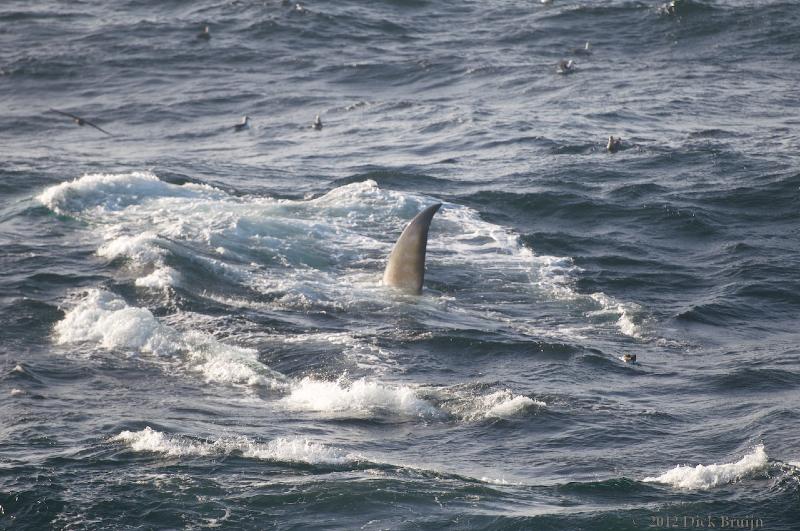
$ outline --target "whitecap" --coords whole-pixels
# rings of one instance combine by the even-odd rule
[[[687,465],[679,465],[657,477],[647,477],[642,481],[667,484],[677,488],[691,490],[706,490],[724,484],[730,483],[762,471],[767,468],[768,458],[762,443],[754,447],[751,453],[744,455],[739,461],[732,463],[705,465],[699,464],[694,467]]]
[[[177,287],[180,283],[180,275],[176,270],[168,266],[164,266],[156,269],[146,276],[140,277],[135,280],[135,286],[142,287],[164,289],[171,287]]]
[[[139,431],[123,431],[108,440],[126,444],[134,451],[156,453],[176,457],[188,456],[193,457],[222,456],[237,452],[244,457],[270,461],[339,465],[354,464],[365,460],[362,456],[302,438],[278,438],[267,443],[261,443],[243,436],[223,437],[212,441],[196,440],[183,436],[167,435],[148,426]]]
[[[47,188],[37,198],[45,206],[60,214],[66,214],[94,209],[110,211],[119,210],[140,202],[145,198],[162,197],[194,197],[211,193],[217,194],[221,192],[208,185],[188,184],[181,186],[172,185],[160,180],[153,172],[142,171],[128,173],[114,174],[101,173],[90,174]]]
[[[637,305],[630,303],[622,303],[611,297],[602,293],[594,293],[590,295],[591,299],[600,305],[602,309],[587,313],[588,316],[597,316],[610,315],[617,316],[616,325],[620,332],[625,335],[633,338],[642,339],[642,329],[640,325],[635,322],[634,314],[641,310]]]
[[[454,412],[467,420],[475,420],[493,418],[508,418],[521,415],[533,409],[546,407],[546,403],[523,395],[516,395],[508,389],[503,389],[485,395],[473,396],[454,408]]]
[[[98,289],[91,289],[74,307],[67,311],[65,317],[55,325],[56,342],[60,344],[75,343],[94,343],[108,349],[125,350],[128,354],[149,353],[181,362],[186,369],[201,373],[207,381],[273,387],[282,387],[285,377],[259,361],[256,350],[221,343],[205,333],[194,331],[183,333],[159,322],[148,309],[130,306],[117,295]]]
[[[109,292],[97,288],[88,291],[83,299],[75,306],[67,312],[63,319],[55,325],[56,341],[60,344],[83,342],[94,342],[108,349],[118,348],[161,355],[174,354],[180,347],[180,339],[173,331],[161,325],[149,310],[142,308],[130,307],[119,297]]]
[[[156,246],[157,234],[149,231],[129,236],[125,234],[115,237],[108,235],[105,243],[98,248],[96,255],[110,259],[122,257],[129,258],[141,264],[154,263],[160,262],[163,258],[165,254],[165,250]]]
[[[292,386],[289,395],[280,400],[288,409],[333,413],[345,413],[361,415],[370,415],[379,410],[397,415],[432,417],[442,414],[432,404],[418,397],[414,389],[406,385],[396,386],[388,385],[362,379],[347,383],[342,378],[337,381],[327,381],[306,377]]]

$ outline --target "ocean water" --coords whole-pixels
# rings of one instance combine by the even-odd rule
[[[0,17],[0,527],[14,529],[445,529],[629,530],[663,528],[800,529],[800,208],[800,6],[796,1],[686,0],[671,14],[654,1],[329,1],[41,1],[3,0]],[[403,227],[418,211],[436,201],[444,204],[431,225],[425,288],[421,297],[402,295],[380,285],[386,257]],[[112,134],[76,125],[50,108],[79,115]],[[622,151],[606,152],[608,135],[622,137]],[[574,73],[556,73],[561,59],[575,59]],[[244,114],[252,120],[246,131],[232,129]],[[589,41],[591,55],[575,53]],[[209,24],[211,39],[196,36]],[[325,127],[310,128],[318,113]]]

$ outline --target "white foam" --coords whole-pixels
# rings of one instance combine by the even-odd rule
[[[135,432],[123,431],[109,440],[113,442],[121,442],[129,444],[134,451],[141,452],[155,452],[173,456],[206,456],[213,453],[214,449],[212,444],[185,439],[170,437],[161,432],[154,430],[148,426],[143,430]]]
[[[284,377],[258,361],[257,350],[222,344],[207,334],[196,331],[180,332],[159,322],[148,309],[128,306],[120,297],[104,290],[92,289],[55,325],[56,341],[61,344],[86,342],[95,343],[105,348],[125,350],[130,354],[141,353],[150,353],[183,361],[187,369],[202,373],[207,381],[276,387],[281,387]]]
[[[236,198],[210,187],[186,184],[179,186],[163,182],[149,171],[122,174],[93,174],[46,189],[39,197],[43,204],[58,212],[67,211],[83,215],[95,225],[103,225],[105,243],[97,252],[107,257],[127,256],[141,265],[163,266],[164,249],[159,246],[159,236],[207,243],[209,251],[221,257],[234,256],[239,252],[265,254],[286,268],[277,278],[272,270],[266,275],[260,274],[258,265],[251,266],[246,282],[268,292],[282,292],[276,304],[300,309],[322,305],[341,310],[348,296],[360,297],[350,286],[339,287],[352,281],[357,289],[380,284],[379,264],[375,264],[376,274],[357,277],[346,271],[332,276],[324,274],[332,259],[350,264],[359,262],[376,250],[383,257],[393,244],[385,238],[386,227],[399,227],[434,199],[417,194],[382,189],[372,180],[342,185],[315,199],[295,201],[248,197]],[[519,242],[519,236],[505,228],[482,220],[478,212],[464,206],[449,204],[437,215],[438,232],[432,233],[429,243],[431,255],[441,262],[462,264],[476,273],[497,277],[499,290],[504,286],[511,291],[531,289],[531,279],[539,288],[555,292],[570,291],[576,269],[570,258],[537,256]],[[169,279],[163,276],[159,281],[147,279],[147,286],[168,284]],[[363,294],[367,300],[375,297],[369,290]]]
[[[226,455],[239,451],[243,457],[270,461],[341,465],[352,464],[365,460],[362,456],[300,438],[279,438],[264,444],[245,437],[236,437],[220,438],[214,441],[200,441],[180,436],[170,436],[149,427],[136,432],[124,431],[111,438],[109,442],[119,442],[127,444],[133,451],[158,453],[173,457],[196,456],[217,456]]]
[[[167,290],[176,285],[198,292],[181,274],[183,263],[192,263],[193,273],[208,276],[208,292],[194,294],[225,302],[229,291],[217,288],[229,281],[261,295],[251,302],[237,291],[235,306],[272,310],[323,313],[335,311],[349,319],[351,309],[378,313],[402,305],[432,317],[432,321],[489,330],[506,330],[534,336],[574,339],[574,330],[595,330],[598,324],[616,327],[621,333],[640,337],[634,306],[618,302],[602,294],[580,295],[574,287],[580,270],[569,257],[539,256],[521,243],[519,235],[509,229],[483,220],[476,210],[449,202],[437,215],[428,245],[431,269],[458,269],[463,284],[462,297],[427,297],[412,304],[400,297],[389,297],[380,286],[380,272],[394,239],[386,231],[396,233],[415,213],[437,199],[418,194],[382,189],[372,180],[340,186],[315,199],[283,200],[250,196],[234,196],[208,186],[167,184],[148,171],[118,174],[93,174],[46,189],[38,199],[54,211],[81,217],[98,239],[98,255],[111,259],[125,258],[138,287]],[[350,320],[342,334],[360,337],[345,345],[329,341],[360,368],[383,371],[394,367],[391,355],[368,339],[378,334],[394,333],[384,329],[363,331],[361,322]],[[578,313],[564,316],[566,323],[520,318],[520,307],[544,299],[569,301],[565,313],[580,305]],[[242,374],[221,370],[217,362],[203,365],[210,378],[243,378]],[[140,344],[125,336],[118,341],[132,341],[137,349],[154,349],[146,343]],[[141,336],[156,338],[161,329],[144,329]],[[487,310],[486,293],[493,296],[492,310]],[[106,345],[114,343],[113,339],[98,331]],[[148,315],[140,312],[139,321],[148,325]],[[510,294],[507,305],[501,302],[505,293]],[[584,314],[587,307],[601,310]]]
[[[170,330],[160,325],[151,312],[143,308],[130,307],[119,297],[103,290],[91,289],[77,305],[67,312],[64,318],[55,325],[57,343],[95,342],[109,349],[119,348],[165,355],[174,353],[179,347],[179,338]]]
[[[506,485],[509,483],[503,478],[491,478],[484,476],[480,478],[481,482],[499,485]]]
[[[97,254],[100,256],[111,259],[122,257],[127,257],[135,261],[143,264],[160,262],[163,258],[165,251],[153,244],[157,239],[157,235],[151,232],[145,232],[140,234],[130,235],[121,235],[117,237],[113,237],[109,236],[106,242],[98,249]]]
[[[546,407],[546,403],[523,395],[519,395],[506,388],[484,394],[479,394],[472,385],[429,389],[429,394],[436,397],[440,407],[450,415],[461,420],[471,422],[488,419],[520,417],[529,414],[538,409]]]
[[[385,373],[392,369],[396,369],[398,365],[391,352],[382,348],[367,338],[363,338],[350,332],[318,332],[276,337],[277,340],[285,344],[301,344],[319,348],[323,347],[329,348],[333,345],[359,368],[371,371],[373,373]]]
[[[154,268],[150,273],[135,280],[135,286],[162,289],[178,286],[180,282],[180,274],[174,269],[165,265],[166,250],[158,246],[159,239],[155,233],[148,231],[133,235],[116,235],[119,227],[113,227],[104,236],[107,241],[97,250],[97,255],[111,259],[124,257],[130,260],[134,268]]]
[[[518,414],[531,407],[545,407],[546,403],[523,396],[513,396],[509,390],[493,393],[482,398],[481,400],[488,408],[485,413],[485,417],[509,417]]]
[[[588,316],[610,314],[617,317],[616,325],[621,333],[630,337],[637,338],[642,338],[642,331],[640,325],[636,324],[633,319],[632,314],[639,310],[637,305],[630,303],[622,303],[611,297],[602,293],[594,293],[589,296],[601,306],[601,310],[588,313]]]
[[[509,389],[504,389],[481,396],[477,396],[470,400],[462,410],[462,415],[469,420],[476,420],[482,418],[507,418],[522,414],[532,408],[537,408],[546,407],[546,403],[538,400],[535,400],[523,395],[515,395]]]
[[[510,482],[503,477],[501,478],[492,478],[487,476],[483,476],[479,479],[482,482],[495,485],[509,485],[520,486],[524,484],[520,482]]]
[[[206,334],[196,331],[192,331],[185,334],[183,339],[187,348],[187,358],[193,362],[190,368],[201,373],[208,382],[239,383],[254,386],[264,386],[274,388],[285,388],[285,376],[272,369],[258,360],[258,352],[254,349],[234,346],[221,343]]]
[[[168,269],[164,262],[168,252],[163,247],[163,236],[196,238],[209,237],[208,223],[226,222],[225,216],[206,216],[208,220],[195,227],[192,221],[203,217],[202,205],[210,202],[221,206],[230,196],[210,186],[193,184],[173,185],[162,181],[149,171],[118,174],[92,174],[48,188],[38,196],[39,201],[56,213],[80,216],[85,219],[93,230],[99,232],[103,242],[96,251],[98,255],[109,259],[128,258],[133,268],[143,269],[150,272],[136,281],[137,286],[163,289],[177,284],[180,278],[176,271]]]
[[[375,181],[368,180],[339,187],[316,199],[295,201],[248,197],[235,198],[211,187],[187,184],[179,186],[163,182],[149,171],[122,174],[94,174],[49,188],[39,196],[41,202],[57,212],[70,212],[85,216],[93,225],[102,224],[105,241],[97,253],[109,257],[126,256],[141,265],[163,266],[164,249],[158,246],[160,236],[206,242],[209,251],[223,257],[238,250],[265,252],[286,267],[278,282],[274,273],[265,277],[258,274],[243,280],[271,291],[283,291],[279,303],[297,307],[330,303],[334,309],[343,309],[337,287],[353,278],[347,274],[325,277],[323,267],[334,257],[349,264],[363,259],[367,250],[378,250],[385,256],[392,242],[385,239],[385,227],[398,227],[434,199],[420,195],[380,189]],[[430,236],[431,255],[444,262],[463,262],[477,272],[497,271],[511,291],[529,286],[532,273],[539,285],[557,291],[572,282],[571,275],[575,269],[570,258],[538,257],[521,244],[517,235],[505,228],[483,221],[477,212],[464,206],[448,204],[436,218],[440,230]],[[357,280],[378,284],[381,276],[377,272]],[[142,280],[150,286],[169,283],[169,278]],[[311,266],[307,274],[302,274],[302,266]]]
[[[135,285],[141,287],[164,289],[177,286],[180,284],[180,275],[176,270],[170,267],[164,266],[156,269],[151,273],[143,277],[140,277],[135,280]]]
[[[722,484],[727,484],[764,470],[768,463],[768,458],[763,445],[760,444],[754,447],[751,453],[745,455],[738,461],[734,463],[705,465],[699,464],[694,467],[686,465],[679,465],[657,477],[646,477],[643,481],[667,484],[677,488],[691,490],[706,490]]]
[[[360,379],[348,384],[341,379],[337,381],[324,381],[306,377],[292,386],[290,394],[281,400],[288,409],[336,413],[344,412],[361,415],[383,411],[399,415],[427,417],[436,416],[441,413],[428,402],[419,398],[413,389],[407,386],[391,386]]]
[[[153,197],[193,197],[219,191],[207,185],[188,184],[181,186],[171,185],[162,181],[153,173],[145,171],[119,174],[88,174],[76,179],[47,188],[37,197],[41,203],[55,212],[62,214],[85,211],[87,209],[97,209],[109,211],[118,210],[139,202],[144,198]]]

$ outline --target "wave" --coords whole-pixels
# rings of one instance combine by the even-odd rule
[[[205,333],[194,330],[184,333],[159,322],[153,314],[145,308],[129,306],[122,298],[104,290],[90,289],[75,306],[68,310],[63,319],[55,325],[56,342],[60,344],[79,343],[96,343],[107,349],[120,349],[130,353],[150,353],[160,357],[182,359],[188,370],[202,373],[207,381],[264,386],[272,388],[282,387],[284,377],[258,361],[257,350],[222,344]]]
[[[468,396],[457,401],[457,405],[451,406],[453,413],[467,420],[493,419],[504,419],[522,415],[527,411],[546,407],[546,403],[523,395],[516,395],[508,389],[503,389],[483,395]]]
[[[335,465],[348,465],[357,463],[365,460],[362,456],[300,438],[279,438],[267,443],[260,443],[244,436],[221,438],[211,441],[198,440],[183,436],[167,435],[148,426],[142,430],[133,432],[125,430],[108,440],[126,444],[134,451],[157,453],[175,457],[195,456],[200,457],[211,457],[238,454],[243,457],[278,462]]]
[[[345,375],[333,382],[310,377],[294,380],[274,370],[260,361],[256,350],[225,344],[198,330],[182,331],[162,323],[146,308],[129,306],[121,297],[103,290],[93,289],[86,292],[54,327],[56,342],[60,344],[95,344],[109,350],[120,350],[129,355],[142,353],[154,355],[170,367],[178,366],[190,372],[200,373],[206,381],[264,387],[283,391],[287,394],[277,402],[280,406],[289,410],[315,412],[334,417],[344,414],[367,418],[375,418],[383,415],[418,417],[443,420],[449,417],[472,421],[488,418],[507,418],[520,415],[532,408],[546,407],[544,402],[512,393],[508,388],[482,395],[474,389],[445,388],[428,391],[417,386],[388,384],[363,378],[350,382]]]
[[[646,477],[642,481],[666,484],[680,489],[693,490],[707,490],[720,485],[734,482],[745,477],[749,477],[764,471],[768,464],[768,458],[763,445],[757,445],[750,453],[743,456],[739,461],[732,463],[705,465],[699,464],[694,467],[686,465],[679,465],[657,477]]]
[[[417,397],[415,390],[408,386],[390,386],[360,379],[348,384],[341,379],[335,382],[317,380],[307,376],[293,386],[289,395],[281,400],[284,406],[291,409],[330,413],[345,412],[373,416],[376,412],[385,411],[399,415],[423,417],[434,417],[441,416],[441,412],[430,403]]]
[[[89,211],[116,211],[141,203],[143,199],[154,198],[186,198],[190,199],[204,197],[210,194],[223,197],[224,193],[210,186],[203,184],[187,183],[181,186],[175,186],[161,180],[151,172],[137,172],[114,174],[105,173],[89,174],[51,187],[45,190],[38,196],[38,200],[56,213],[67,215]]]
[[[152,453],[174,458],[195,457],[215,458],[233,456],[277,463],[332,466],[337,468],[366,470],[370,475],[385,476],[395,473],[403,482],[409,478],[427,481],[439,479],[469,483],[482,483],[496,485],[523,485],[516,482],[509,482],[505,478],[475,477],[427,467],[381,460],[333,446],[298,437],[280,437],[267,442],[260,442],[245,436],[224,436],[211,439],[169,434],[147,427],[138,431],[125,430],[107,439],[107,443],[122,444],[138,453]]]
[[[443,420],[454,418],[468,422],[496,418],[509,418],[522,415],[529,410],[546,407],[546,403],[523,395],[515,395],[508,388],[481,395],[471,388],[464,389],[460,387],[433,389],[410,385],[395,385],[361,379],[350,382],[344,376],[335,381],[324,381],[309,377],[304,378],[292,386],[288,395],[281,400],[281,404],[288,409],[318,412],[330,415],[345,414],[372,418],[382,414]]]

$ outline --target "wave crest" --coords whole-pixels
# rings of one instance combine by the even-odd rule
[[[200,441],[181,436],[167,435],[148,426],[142,430],[133,432],[126,430],[109,439],[109,442],[119,442],[129,445],[133,451],[157,453],[175,457],[192,456],[220,456],[238,452],[244,457],[270,461],[338,465],[352,464],[365,460],[362,456],[300,438],[279,438],[266,443],[260,443],[243,436],[218,439],[214,441]]]
[[[667,484],[677,488],[691,490],[706,490],[724,484],[733,482],[744,477],[750,476],[766,469],[768,462],[768,458],[763,445],[757,445],[750,453],[743,456],[739,461],[732,463],[705,465],[699,464],[694,467],[686,465],[679,465],[659,476],[644,478],[643,482],[651,482]]]

